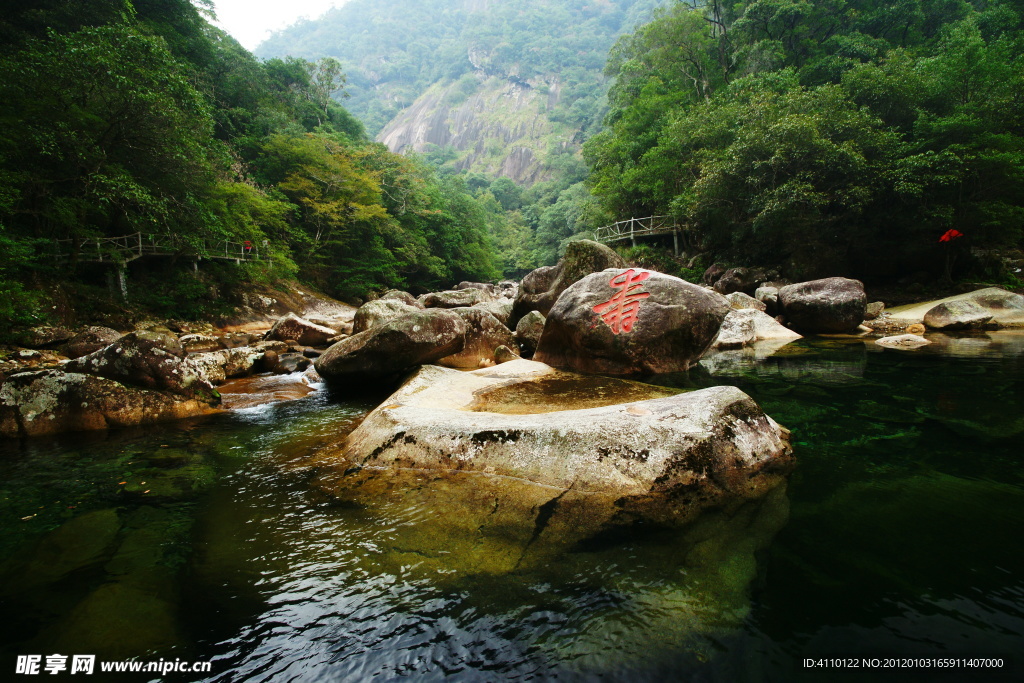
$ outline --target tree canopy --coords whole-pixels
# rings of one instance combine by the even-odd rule
[[[14,299],[0,314],[27,322],[34,320],[32,287],[45,282],[90,280],[88,269],[59,266],[53,255],[53,242],[144,233],[172,238],[184,256],[201,257],[211,238],[266,243],[270,258],[261,277],[298,276],[338,296],[359,295],[385,287],[435,288],[457,279],[494,279],[499,273],[483,206],[456,180],[439,177],[427,164],[399,157],[367,139],[361,124],[336,101],[345,89],[345,76],[337,59],[272,59],[261,63],[203,17],[204,7],[184,0],[110,0],[84,5],[66,0],[27,1],[0,22],[5,41],[0,52],[0,188],[0,290]],[[188,287],[202,297],[203,287]]]
[[[871,0],[759,0],[732,5],[676,3],[614,47],[606,71],[614,80],[605,130],[586,144],[585,153],[593,172],[591,185],[608,210],[617,215],[671,214],[699,229],[712,253],[738,260],[782,263],[795,278],[841,272],[879,278],[910,269],[933,267],[939,236],[952,227],[964,233],[976,248],[1002,248],[1020,244],[1024,222],[1024,95],[1024,27],[1020,2],[878,2]]]

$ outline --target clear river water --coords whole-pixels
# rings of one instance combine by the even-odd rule
[[[106,659],[210,661],[209,674],[168,674],[163,680],[230,682],[415,680],[946,681],[1024,680],[1024,333],[1007,332],[945,340],[914,352],[884,350],[858,339],[801,340],[776,351],[736,351],[713,357],[687,375],[655,380],[670,386],[738,385],[791,432],[798,465],[785,486],[757,505],[724,515],[712,512],[683,529],[634,528],[583,544],[544,566],[494,572],[470,563],[443,537],[446,515],[456,514],[433,499],[399,494],[370,506],[330,495],[314,485],[309,460],[326,444],[336,443],[381,397],[351,399],[319,391],[298,399],[162,426],[0,444],[0,680],[32,680],[14,673],[17,654],[94,654]],[[1002,658],[1001,669],[883,669],[886,658]],[[99,674],[68,680],[161,680],[157,675]],[[823,669],[834,658],[857,659],[859,668]]]

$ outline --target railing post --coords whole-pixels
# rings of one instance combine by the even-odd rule
[[[630,222],[630,235],[631,243],[632,247],[636,247],[635,232],[635,217],[631,217]]]
[[[680,253],[679,241],[679,237],[678,230],[674,228],[673,232],[674,250],[675,257],[679,257]]]

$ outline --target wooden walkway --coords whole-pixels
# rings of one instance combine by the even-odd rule
[[[103,238],[71,239],[55,240],[57,258],[75,258],[79,261],[119,264],[124,264],[144,256],[172,256],[190,253],[205,259],[226,259],[238,261],[254,261],[262,259],[257,241],[237,242],[226,240],[204,240],[198,249],[193,245],[183,243],[171,236],[145,235],[140,232],[131,235]]]
[[[684,249],[692,246],[693,231],[687,226],[678,224],[675,219],[669,216],[652,216],[644,218],[632,218],[599,228],[594,231],[594,240],[606,244],[629,240],[635,247],[637,238],[668,235],[672,235],[675,255],[679,256],[681,252],[681,243]]]

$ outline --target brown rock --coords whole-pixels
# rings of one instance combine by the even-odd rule
[[[461,316],[448,310],[430,309],[411,313],[383,325],[355,335],[333,345],[314,362],[317,371],[328,383],[354,378],[374,378],[389,377],[425,363],[431,363],[460,351],[466,343],[467,325]]]
[[[952,330],[978,328],[992,320],[993,313],[971,299],[961,299],[938,304],[927,312],[924,317],[924,325],[929,328],[939,330]]]
[[[109,345],[121,337],[121,333],[110,328],[94,326],[85,328],[76,334],[71,339],[63,348],[63,354],[70,358],[76,358],[86,355]]]
[[[724,297],[681,279],[655,272],[638,269],[611,269],[587,276],[563,292],[547,318],[534,360],[560,368],[605,374],[662,373],[683,371],[691,367],[712,344],[730,308]],[[616,313],[627,312],[635,306],[635,319],[630,323],[628,317],[616,318]],[[624,306],[620,305],[626,294],[636,298]]]
[[[69,362],[63,368],[66,372],[89,374],[146,389],[164,391],[214,404],[219,400],[218,394],[195,365],[186,359],[185,351],[174,337],[152,332],[139,331],[126,335],[107,347]]]
[[[515,343],[513,333],[492,315],[479,307],[448,309],[461,317],[465,321],[467,328],[465,345],[458,353],[438,359],[437,364],[454,368],[478,368],[482,360],[494,361],[494,351],[499,345],[511,346]]]
[[[50,435],[70,431],[92,430],[123,426],[132,426],[185,418],[207,413],[220,401],[219,396],[211,387],[212,396],[209,401],[188,398],[170,392],[139,389],[106,378],[78,373],[68,373],[58,370],[45,370],[17,374],[7,379],[0,387],[0,435],[10,437]]]
[[[302,345],[313,346],[318,346],[326,344],[328,339],[339,334],[336,330],[315,324],[292,313],[288,315],[278,321],[265,336],[266,340],[278,340],[283,341],[294,340]]]
[[[849,333],[857,330],[864,318],[866,303],[866,295],[861,281],[835,277],[783,286],[779,291],[779,305],[782,314],[793,329],[802,334],[816,334]]]
[[[509,326],[518,325],[519,320],[531,311],[538,311],[546,317],[559,297],[567,288],[587,275],[610,268],[623,268],[627,265],[619,255],[605,245],[588,240],[577,240],[568,243],[565,254],[556,266],[537,269],[525,277],[518,291],[509,321]]]

